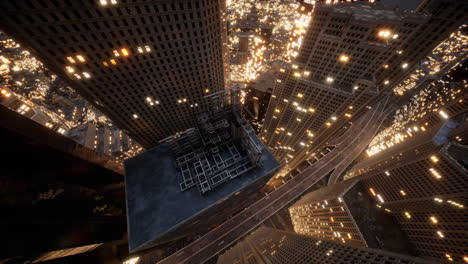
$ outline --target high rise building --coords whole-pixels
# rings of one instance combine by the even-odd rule
[[[387,250],[404,254],[412,254],[411,249],[399,227],[395,225],[391,217],[383,211],[376,207],[376,202],[372,200],[362,184],[355,180],[350,180],[314,191],[304,196],[289,208],[291,219],[296,233],[332,240],[356,246],[360,246]]]
[[[224,62],[227,56],[224,52],[224,1],[196,0],[186,1],[180,0],[167,2],[161,1],[130,3],[118,0],[95,0],[85,3],[72,2],[14,1],[1,1],[0,6],[0,27],[39,57],[50,70],[54,71],[134,139],[146,148],[156,145],[159,140],[194,126],[193,109],[206,107],[202,104],[202,98],[205,94],[220,91],[225,88],[225,71]]]
[[[254,130],[241,115],[240,88],[232,88],[207,96],[210,111],[199,113],[197,119],[198,124],[195,128],[169,138],[158,146],[140,155],[125,161],[128,227],[130,252],[135,252],[191,235],[200,235],[216,227],[254,202],[258,196],[259,191],[275,172],[279,165],[277,161],[256,136]]]
[[[387,263],[391,264],[396,263],[409,263],[413,264],[420,263],[434,263],[429,261],[418,258],[393,253],[386,251],[353,246],[329,240],[314,238],[307,236],[264,227],[261,227],[237,244],[220,255],[217,263],[221,264],[228,263],[236,263],[240,264],[249,263],[277,263],[286,264],[309,263],[364,263],[368,264]]]
[[[468,241],[464,234],[466,219],[466,203],[468,199],[466,192],[467,185],[466,180],[468,173],[466,166],[468,154],[468,146],[460,144],[467,133],[468,126],[465,119],[464,124],[454,130],[457,125],[456,121],[450,121],[441,128],[437,127],[421,135],[417,135],[401,144],[373,156],[360,162],[348,173],[347,178],[360,178],[368,194],[376,200],[381,208],[393,216],[406,235],[419,256],[443,260],[459,262],[466,262],[466,249]]]
[[[432,5],[446,5],[449,10],[437,11],[423,6],[416,12],[397,10],[375,5],[354,3],[331,5],[316,4],[309,27],[295,62],[281,69],[268,109],[261,137],[279,160],[294,167],[333,137],[338,135],[360,116],[377,100],[385,93],[389,92],[396,83],[406,76],[422,57],[464,22],[466,4],[460,1],[434,0]],[[441,20],[445,21],[437,26],[437,35],[427,28]],[[421,35],[422,28],[428,29]],[[427,44],[421,46],[421,41]]]
[[[282,163],[292,160],[296,153],[305,148],[309,148],[320,133],[327,133],[347,120],[367,106],[368,100],[374,96],[383,88],[375,77],[376,71],[385,66],[396,51],[403,50],[410,36],[416,33],[428,18],[425,14],[410,13],[364,4],[351,3],[328,6],[317,4],[313,13],[309,28],[295,62],[291,66],[281,69],[269,106],[264,127],[261,135]]]

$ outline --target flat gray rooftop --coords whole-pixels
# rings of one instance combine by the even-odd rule
[[[202,195],[197,188],[191,188],[182,192],[179,186],[182,175],[176,170],[175,157],[170,146],[166,143],[158,146],[125,162],[125,175],[127,199],[127,210],[129,241],[130,251],[140,250],[146,243],[152,242],[175,226],[180,224],[221,200],[241,190],[263,177],[269,177],[280,165],[267,148],[263,147],[260,165],[242,175],[233,179]]]

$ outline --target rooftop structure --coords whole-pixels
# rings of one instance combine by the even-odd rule
[[[210,95],[206,99],[211,111],[199,113],[197,127],[163,140],[160,145],[125,162],[130,251],[136,251],[169,241],[185,235],[203,231],[218,224],[235,212],[247,206],[251,198],[264,185],[279,166],[276,160],[255,135],[253,130],[241,116],[239,89],[231,89]]]
[[[203,108],[202,99],[205,94],[222,90],[225,86],[225,79],[223,34],[225,29],[223,25],[224,1],[195,0],[159,1],[132,3],[121,1],[96,1],[77,4],[76,2],[4,1],[0,2],[0,24],[3,30],[12,36],[40,59],[49,69],[53,71],[128,134],[145,148],[155,146],[159,140],[194,126],[192,115],[193,105]]]
[[[210,103],[210,111],[201,113],[197,118],[197,128],[185,132],[183,136],[179,135],[164,141],[171,145],[173,152],[176,156],[176,168],[183,176],[179,187],[184,191],[196,185],[202,194],[229,180],[242,175],[258,166],[262,155],[263,145],[256,136],[252,128],[240,115],[240,104],[225,104],[221,102],[229,102],[238,101],[240,97],[240,89],[235,89],[228,92],[219,92],[205,97]]]

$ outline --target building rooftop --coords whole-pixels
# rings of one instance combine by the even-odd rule
[[[129,245],[131,251],[139,250],[152,244],[168,231],[172,231],[191,221],[204,210],[229,198],[236,195],[250,185],[266,179],[279,167],[279,163],[255,135],[252,130],[244,131],[245,126],[251,127],[238,115],[232,113],[226,117],[225,122],[213,121],[214,132],[208,134],[206,124],[212,124],[206,121],[188,135],[178,136],[172,141],[168,141],[137,156],[125,162],[125,178],[126,184]],[[220,175],[227,175],[225,179],[216,178]],[[193,180],[191,185],[187,187],[188,179]],[[227,124],[227,126],[216,126],[217,123]],[[203,175],[197,171],[203,167]],[[194,135],[198,135],[198,139],[190,138]],[[191,147],[183,149],[189,143]],[[217,140],[209,142],[213,138]]]

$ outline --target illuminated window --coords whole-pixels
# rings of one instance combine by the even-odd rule
[[[385,80],[384,83],[384,85],[388,85],[389,84],[389,80]]]
[[[384,64],[383,66],[386,70],[389,66],[388,64]]]
[[[65,129],[61,128],[60,127],[57,131],[58,133],[63,134],[65,133]]]
[[[437,234],[440,238],[444,238],[445,237],[442,231],[439,230],[436,232]]]
[[[377,194],[377,197],[381,203],[384,203],[384,200],[380,194]]]
[[[133,114],[133,117],[134,119],[138,119],[139,116],[137,114]]]
[[[295,72],[294,75],[296,77],[301,77],[301,74],[297,72]]]
[[[430,219],[430,220],[433,224],[437,224],[438,222],[437,218],[435,216],[431,216]]]
[[[343,63],[347,63],[349,60],[349,56],[345,54],[343,54],[339,57],[339,61]]]
[[[10,97],[11,95],[12,94],[6,91],[7,90],[2,89],[1,92],[2,95],[6,97]]]
[[[385,171],[385,175],[389,176],[390,175],[389,171]]]
[[[439,160],[437,156],[434,155],[430,157],[430,158],[433,163],[437,163]]]
[[[447,254],[445,254],[445,256],[449,261],[453,261],[453,257],[452,259],[451,255]]]
[[[70,66],[67,66],[66,68],[69,73],[71,73],[75,72],[74,68]]]
[[[107,6],[108,3],[107,0],[101,0],[99,1],[100,5],[105,6]]]
[[[411,215],[409,212],[404,212],[405,217],[409,219],[411,219],[412,216]]]
[[[335,120],[336,122],[337,118],[336,116],[332,116],[331,118],[334,122]]]
[[[292,136],[292,133],[288,132],[287,133],[288,136]]]
[[[122,55],[125,56],[129,56],[129,53],[127,49],[123,48],[121,50]]]
[[[143,53],[144,52],[142,47],[138,47],[137,49],[139,53]]]
[[[117,51],[119,50],[113,50],[113,52],[114,56],[119,57],[120,55],[121,54]]]
[[[304,76],[306,76],[306,77],[310,75],[310,72],[308,71],[304,71]]]
[[[211,91],[209,89],[205,89],[205,93],[209,93]]]
[[[292,66],[293,69],[298,69],[298,66],[294,64]]]
[[[111,64],[116,65],[117,64],[115,60],[114,59],[110,59]]]
[[[316,112],[315,111],[315,109],[313,108],[308,108],[308,111],[312,113]]]
[[[71,57],[67,57],[67,60],[71,63],[76,63],[76,61]]]
[[[394,34],[392,37],[394,39],[396,39],[400,36],[398,34]]]
[[[443,110],[440,110],[439,113],[439,115],[445,119],[448,119],[449,117],[447,113]]]
[[[17,112],[21,114],[24,114],[30,110],[30,107],[25,104],[23,104],[18,108]]]
[[[386,39],[390,38],[392,33],[391,30],[387,29],[381,29],[380,31],[379,29],[378,36],[379,38]]]
[[[327,77],[326,80],[326,82],[330,84],[334,82],[334,78],[330,77]]]
[[[300,142],[301,147],[302,146],[303,146],[307,145],[303,142]]]
[[[88,79],[92,76],[87,72],[83,72],[83,76],[87,79]]]
[[[404,190],[400,190],[401,195],[406,196],[406,192]]]
[[[357,85],[353,87],[354,90],[358,90],[359,87]]]
[[[150,52],[151,50],[152,49],[148,46],[145,46],[145,48],[146,52]]]
[[[298,93],[297,96],[299,98],[303,98],[303,94],[302,93]]]
[[[108,62],[105,61],[101,63],[106,67],[110,66],[109,65]]]
[[[85,62],[85,58],[81,55],[78,55],[76,56],[79,61],[81,62]]]
[[[401,67],[404,69],[406,69],[408,67],[408,63],[403,63]]]
[[[329,122],[327,122],[325,123],[327,127],[330,127],[331,125],[331,123]]]
[[[129,259],[123,262],[123,264],[137,264],[138,260],[139,262],[139,257],[136,257]]]
[[[441,179],[442,177],[439,172],[434,169],[435,168],[430,168],[429,170],[432,175],[437,179]]]
[[[277,113],[280,113],[282,111],[279,109],[275,109],[276,114]]]

